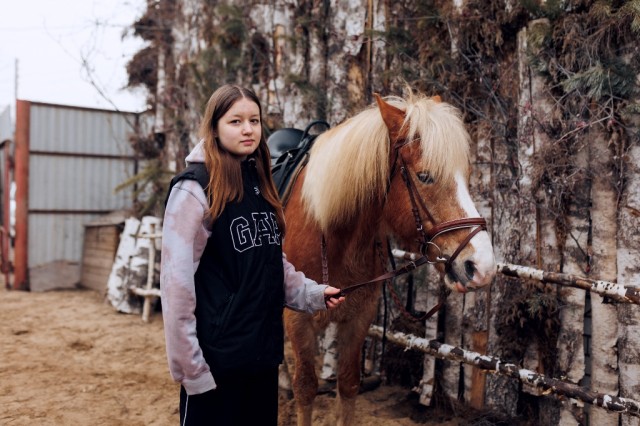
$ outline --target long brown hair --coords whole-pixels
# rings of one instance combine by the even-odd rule
[[[242,175],[240,161],[225,149],[221,147],[215,135],[220,118],[240,99],[247,99],[257,104],[260,114],[260,122],[262,126],[262,110],[260,102],[255,93],[251,90],[240,86],[227,84],[218,88],[211,96],[207,104],[202,122],[200,126],[200,137],[204,139],[205,164],[210,177],[207,189],[207,194],[210,206],[209,212],[213,220],[218,219],[228,202],[239,201],[243,198],[243,192]],[[251,156],[255,158],[259,181],[260,191],[268,203],[274,208],[281,234],[285,234],[285,224],[282,206],[271,175],[270,164],[270,156],[263,129],[257,150]]]

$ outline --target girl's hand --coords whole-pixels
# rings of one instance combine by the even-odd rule
[[[335,308],[345,301],[345,297],[341,295],[341,290],[332,286],[328,286],[324,292],[325,302],[328,309],[333,309]]]

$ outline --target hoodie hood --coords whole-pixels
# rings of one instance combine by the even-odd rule
[[[185,159],[187,166],[192,163],[205,163],[204,146],[204,139],[202,139],[189,154]]]

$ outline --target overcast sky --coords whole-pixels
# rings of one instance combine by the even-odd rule
[[[16,79],[15,65],[17,59],[17,99],[68,105],[113,109],[111,102],[123,111],[142,111],[145,105],[145,93],[140,90],[133,92],[123,89],[127,82],[126,64],[133,54],[144,46],[144,42],[132,34],[131,26],[144,12],[146,0],[1,0],[0,4],[0,113],[8,104],[14,110]],[[103,97],[92,83],[91,78],[104,93],[108,100]],[[88,67],[82,65],[86,59]]]

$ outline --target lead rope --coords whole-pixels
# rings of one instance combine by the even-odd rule
[[[403,305],[393,285],[393,279],[384,280],[384,284],[388,285],[390,293],[400,312],[407,318],[412,321],[425,321],[432,317],[436,313],[440,310],[444,303],[444,299],[442,299],[429,311],[422,315],[417,315],[413,312],[409,312]],[[387,237],[387,249],[390,262],[394,270],[396,269],[395,261],[392,252],[390,240]],[[379,256],[383,259],[381,249],[378,245],[379,249]],[[384,325],[386,326],[386,321]],[[386,305],[386,298],[385,303]]]
[[[321,247],[322,269],[322,274],[323,284],[328,285],[329,279],[328,267],[327,252],[326,241],[324,235],[325,234],[322,234],[321,241]]]
[[[388,279],[383,282],[382,288],[383,300],[384,311],[383,309],[383,334],[381,342],[381,352],[380,363],[381,369],[384,365],[384,357],[387,339],[386,336],[388,317],[388,307],[387,294],[386,290],[387,284],[390,284],[392,280]],[[386,263],[382,251],[381,242],[376,239],[375,243],[381,263],[383,270],[386,270]],[[396,270],[396,264],[394,258],[391,253],[390,249],[391,247],[389,238],[387,238],[387,247],[389,250],[389,260],[392,266],[392,270]]]

